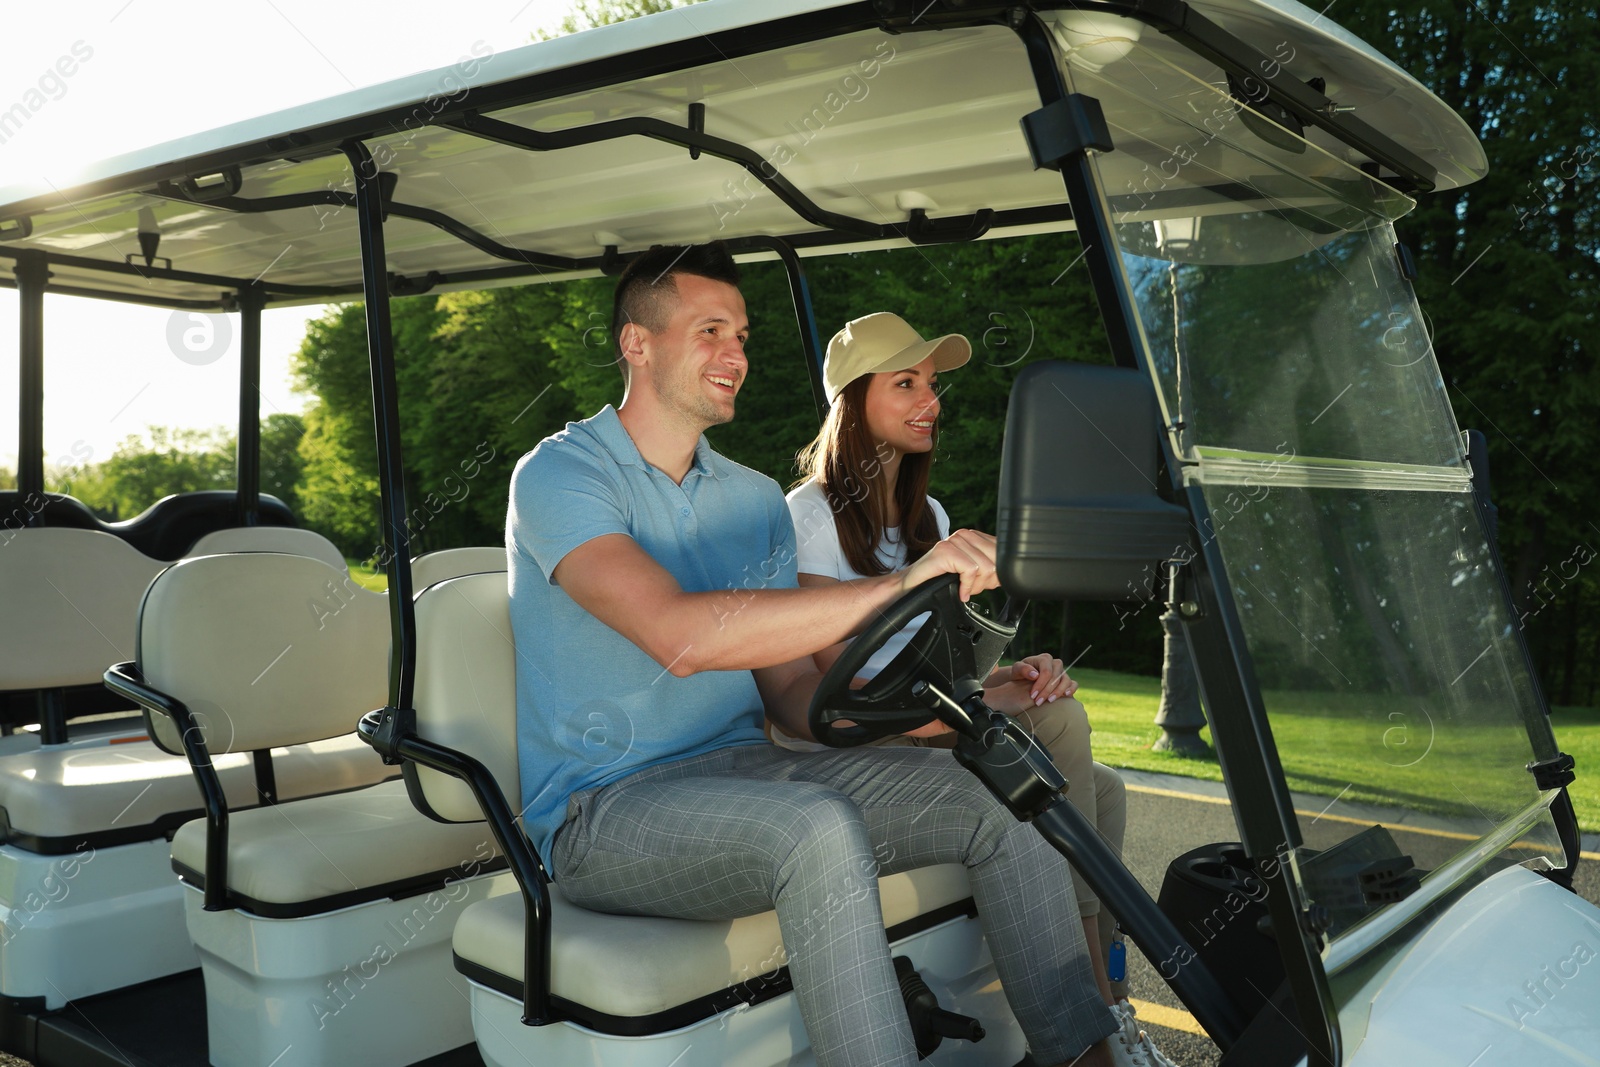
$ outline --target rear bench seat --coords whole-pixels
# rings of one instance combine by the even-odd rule
[[[412,586],[414,593],[420,593],[432,585],[450,578],[485,572],[505,572],[507,568],[507,556],[504,546],[492,547],[466,547],[437,550],[415,557],[411,563]]]
[[[552,994],[560,1015],[603,1033],[634,1036],[674,1029],[742,1003],[755,1003],[788,990],[785,959],[775,911],[724,922],[604,915],[569,904],[552,885]],[[418,732],[423,738],[473,756],[485,765],[508,798],[520,797],[516,744],[515,655],[509,619],[506,574],[481,574],[454,579],[426,590],[417,599],[418,654],[415,699]],[[456,923],[453,944],[456,968],[475,982],[521,1003],[526,932],[522,897],[509,894],[469,905]],[[884,919],[892,940],[973,911],[966,872],[960,865],[943,865],[884,877],[879,883]],[[414,800],[436,818],[465,822],[483,818],[466,783],[432,770],[408,765],[408,777],[415,776]]]
[[[30,731],[1,742],[0,757],[0,843],[52,855],[172,836],[178,827],[200,816],[201,802],[188,762],[149,743],[143,724],[131,720],[114,733],[42,748]],[[0,569],[0,604],[39,604],[35,612],[4,614],[0,690],[101,683],[106,666],[134,658],[137,609],[152,579],[168,565],[148,558],[113,535],[90,530],[46,528],[17,530]],[[388,629],[385,596],[351,584],[343,556],[331,542],[313,531],[282,526],[217,530],[194,543],[186,558],[237,552],[271,552],[321,560],[330,570],[308,601],[325,620],[349,605],[386,641]],[[284,800],[345,791],[398,777],[398,769],[385,766],[353,730],[361,714],[386,702],[380,685],[347,712],[349,731],[337,737],[269,750],[276,798]],[[452,576],[506,568],[502,548],[463,548],[437,551],[417,558],[412,569],[417,590]],[[244,752],[216,756],[215,763],[232,809],[261,803],[253,758]]]
[[[257,526],[229,528],[208,533],[197,540],[185,554],[185,559],[208,555],[241,552],[271,552],[304,556],[321,560],[337,570],[348,572],[343,555],[331,541],[314,531],[292,527]]]
[[[172,843],[172,866],[193,889],[185,894],[186,927],[200,955],[206,985],[210,1062],[218,1067],[267,1063],[290,1045],[305,1064],[413,1062],[472,1042],[468,1003],[450,964],[449,935],[455,911],[510,884],[491,875],[505,864],[482,827],[431,822],[410,804],[404,783],[391,782],[339,794],[208,815],[179,829]],[[107,678],[146,708],[154,739],[168,751],[184,751],[201,779],[218,755],[320,741],[349,727],[344,722],[386,702],[389,652],[386,598],[367,594],[327,618],[306,606],[328,583],[344,576],[327,563],[295,555],[255,552],[187,559],[163,572],[149,588],[139,618],[139,663],[119,665]],[[392,1012],[378,996],[329,1001],[329,991],[384,944],[384,988],[406,1008]]]
[[[133,658],[138,607],[153,578],[169,565],[145,556],[118,537],[100,531],[49,527],[14,530],[0,560],[0,603],[11,609],[0,615],[0,689],[39,689],[100,683],[107,665]],[[57,854],[166,837],[199,812],[200,798],[186,760],[162,752],[147,740],[143,724],[130,720],[113,733],[88,735],[63,745],[39,745],[35,733],[19,734],[0,760],[0,842],[30,851]],[[291,798],[354,788],[395,777],[353,733],[354,722],[366,708],[351,708],[348,735],[270,752],[276,797]],[[326,560],[343,571],[343,559],[331,542],[311,531],[276,526],[222,530],[202,537],[190,552],[279,549]],[[217,760],[230,801],[244,807],[260,802],[252,757],[242,753]],[[357,595],[383,602],[380,594],[348,590],[340,579],[339,594],[321,597],[332,612]],[[379,616],[372,624],[386,634],[387,619]]]
[[[97,684],[106,665],[129,657],[133,651],[137,605],[149,583],[166,564],[148,557],[114,535],[95,530],[43,527],[5,531],[0,568],[0,690],[42,690]]]
[[[32,853],[57,854],[171,837],[178,827],[201,814],[201,798],[187,760],[160,751],[142,734],[90,743],[46,746],[0,758],[0,842]],[[359,788],[395,776],[353,733],[330,740],[271,749],[271,765],[279,800]],[[261,803],[253,759],[247,752],[219,756],[215,763],[231,805],[243,808]]]
[[[0,962],[0,998],[43,999],[51,1010],[71,1000],[194,968],[199,962],[184,930],[180,887],[170,867],[168,840],[181,824],[200,815],[201,797],[187,760],[162,752],[146,738],[144,721],[131,714],[101,721],[74,723],[67,741],[47,745],[31,730],[0,740]],[[135,656],[138,608],[152,579],[167,566],[109,532],[63,526],[7,530],[0,558],[0,690],[58,693],[68,687],[94,685],[106,698],[102,678],[107,665]],[[369,703],[348,709],[342,737],[270,750],[271,775],[260,774],[251,753],[219,755],[216,769],[230,804],[242,808],[261,803],[263,789],[283,799],[353,789],[395,776],[353,732],[355,719],[384,700],[382,686],[374,687]],[[378,641],[388,634],[380,595],[345,588],[342,558],[326,539],[306,530],[261,527],[224,531],[202,538],[194,549],[284,547],[336,561],[341,570],[328,576],[339,588],[320,594],[330,613],[357,598],[381,605],[370,617]]]

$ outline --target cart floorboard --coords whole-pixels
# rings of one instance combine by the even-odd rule
[[[197,969],[126,989],[74,1002],[57,1011],[29,1011],[13,1002],[6,1006],[6,1031],[32,1034],[23,1054],[40,1067],[209,1067],[206,1040],[206,1005],[201,971]],[[475,1047],[468,1046],[422,1061],[412,1067],[484,1067]]]

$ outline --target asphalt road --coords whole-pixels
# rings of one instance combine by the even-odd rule
[[[1238,840],[1231,807],[1212,798],[1196,799],[1163,795],[1150,789],[1187,791],[1194,786],[1181,779],[1157,780],[1156,776],[1129,775],[1128,828],[1124,856],[1130,870],[1153,895],[1158,894],[1169,860],[1191,849],[1207,843]],[[1155,1007],[1140,1007],[1142,1024],[1158,1047],[1181,1067],[1213,1067],[1221,1057],[1216,1046],[1202,1034],[1149,961],[1130,944],[1128,955],[1131,998]],[[1395,833],[1396,843],[1415,856],[1419,864],[1432,865],[1424,858],[1456,843],[1420,834]],[[1574,886],[1589,901],[1600,904],[1600,861],[1581,861]]]

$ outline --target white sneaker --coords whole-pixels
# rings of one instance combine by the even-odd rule
[[[1118,1023],[1119,1029],[1107,1038],[1107,1046],[1116,1067],[1177,1067],[1177,1065],[1156,1048],[1146,1032],[1138,1027],[1135,1009],[1129,1001],[1123,999],[1109,1008]]]

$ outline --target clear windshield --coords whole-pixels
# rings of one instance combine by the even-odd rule
[[[1562,862],[1547,804],[1524,765],[1555,754],[1474,501],[1461,439],[1411,286],[1402,275],[1392,223],[1411,201],[1335,155],[1241,105],[1219,72],[1211,82],[1174,60],[1159,39],[1066,65],[1075,90],[1102,99],[1116,150],[1094,157],[1175,449],[1211,512],[1198,534],[1215,545],[1242,625],[1305,845],[1289,858],[1310,902],[1328,907],[1333,922],[1328,967],[1376,944],[1431,900],[1501,864]]]

